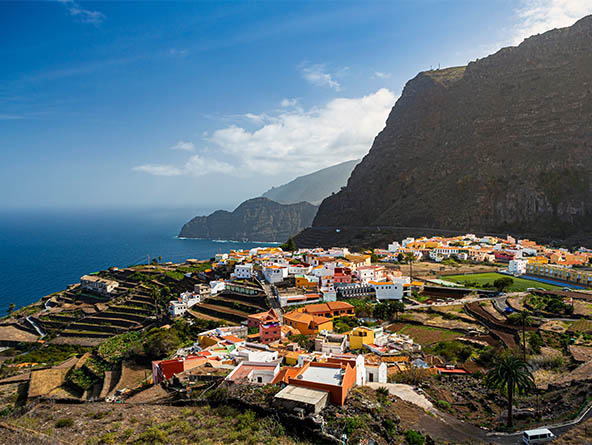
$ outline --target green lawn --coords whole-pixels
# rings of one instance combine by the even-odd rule
[[[486,284],[493,286],[493,282],[498,278],[507,277],[507,275],[496,273],[482,273],[478,274],[454,275],[446,275],[439,278],[449,281],[454,282],[472,287],[476,284],[482,286]],[[536,281],[521,278],[511,277],[514,281],[514,283],[508,291],[524,291],[528,288],[542,288],[550,290],[553,289],[561,289],[561,287]]]

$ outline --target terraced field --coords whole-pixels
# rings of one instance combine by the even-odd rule
[[[191,311],[193,316],[197,318],[202,318],[206,320],[223,321],[230,323],[240,323],[246,320],[250,314],[261,312],[269,309],[264,298],[260,296],[247,296],[230,293],[225,293],[218,296],[212,297],[207,299],[203,302],[192,307]]]

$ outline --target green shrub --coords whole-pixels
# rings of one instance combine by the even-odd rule
[[[70,418],[62,418],[58,420],[55,425],[57,429],[58,428],[71,427],[73,424],[73,420]]]
[[[168,443],[168,437],[167,433],[154,426],[151,426],[138,436],[138,438],[134,443],[141,444],[163,444]]]
[[[388,388],[384,387],[378,387],[376,390],[377,395],[381,396],[382,397],[388,397],[389,393],[389,392]]]
[[[350,435],[356,430],[365,426],[366,422],[364,418],[360,416],[352,416],[347,418],[346,417],[344,428],[345,433],[349,436]]]
[[[414,430],[410,429],[405,432],[405,437],[409,445],[422,445],[424,444],[426,440],[425,436]]]
[[[437,402],[437,406],[442,409],[448,411],[452,410],[451,409],[451,404],[448,402],[444,400],[438,400]]]
[[[384,427],[389,437],[392,437],[396,435],[397,429],[396,423],[392,420],[387,418],[388,419],[384,419],[383,423],[383,427]]]
[[[14,407],[10,405],[8,406],[7,406],[1,410],[0,411],[0,417],[5,417],[13,413]]]
[[[116,443],[116,433],[112,432],[111,432],[103,434],[100,438],[100,442],[106,444],[112,444]]]

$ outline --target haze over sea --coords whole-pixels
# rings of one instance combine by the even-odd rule
[[[209,259],[218,252],[264,245],[260,243],[227,242],[176,238],[181,226],[193,216],[208,213],[212,209],[198,210],[160,210],[106,211],[24,211],[0,213],[0,314],[5,314],[10,303],[15,303],[18,308],[36,301],[43,296],[63,289],[69,284],[78,282],[82,275],[115,266],[121,267],[148,262],[148,258],[162,257],[162,261],[181,261],[188,258]]]

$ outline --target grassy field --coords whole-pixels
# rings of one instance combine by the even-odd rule
[[[492,286],[494,281],[499,278],[507,277],[507,275],[496,273],[480,273],[478,274],[454,275],[446,275],[439,278],[444,280],[464,284],[471,285],[471,283],[476,283],[481,286],[488,284]],[[511,277],[514,281],[514,284],[510,287],[509,291],[519,292],[520,291],[524,291],[528,288],[542,288],[550,290],[553,289],[561,289],[561,287],[545,283],[521,278]]]
[[[386,328],[387,329],[401,334],[405,334],[409,336],[417,343],[425,347],[432,344],[443,341],[451,341],[463,335],[462,332],[425,326],[406,324],[403,321],[398,323],[394,323]]]

